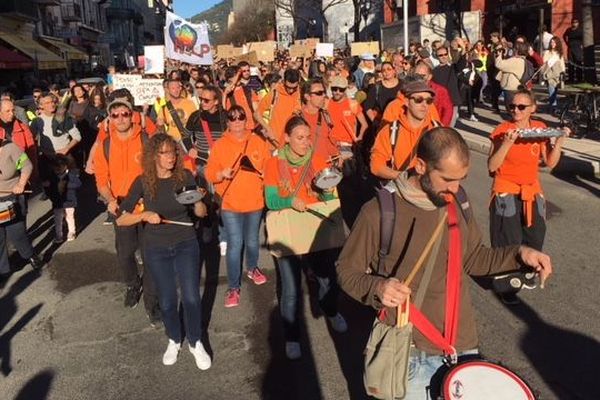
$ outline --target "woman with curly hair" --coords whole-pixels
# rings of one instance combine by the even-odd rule
[[[201,342],[202,325],[201,312],[201,300],[199,287],[200,275],[200,252],[192,217],[206,217],[207,210],[203,202],[199,201],[190,206],[180,204],[176,199],[175,192],[185,186],[195,186],[194,179],[190,172],[183,168],[183,154],[177,142],[166,134],[158,134],[150,138],[144,148],[143,159],[143,173],[133,183],[129,193],[120,206],[122,213],[116,222],[120,227],[143,223],[143,237],[142,246],[145,264],[152,275],[157,287],[161,312],[169,342],[162,361],[164,365],[173,365],[176,361],[181,345],[182,334],[178,310],[177,279],[181,292],[186,333],[190,351],[194,356],[198,369],[205,370],[211,366],[211,360]],[[133,213],[136,206],[142,199],[144,211],[137,213]]]

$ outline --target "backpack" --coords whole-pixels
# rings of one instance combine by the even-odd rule
[[[532,82],[531,82],[536,73],[536,70],[534,66],[530,61],[525,58],[524,61],[525,65],[523,74],[519,80],[522,86],[526,88],[527,89],[531,89],[533,86]]]
[[[380,241],[376,271],[370,271],[379,274],[383,268],[384,262],[389,255],[392,242],[396,218],[395,205],[395,199],[396,197],[394,189],[390,189],[386,186],[377,191],[377,197],[380,213]],[[470,205],[466,192],[462,186],[459,186],[459,189],[454,198],[460,206],[461,213],[468,224],[471,218]],[[395,276],[397,270],[393,270],[390,276]],[[400,266],[396,265],[395,269]]]

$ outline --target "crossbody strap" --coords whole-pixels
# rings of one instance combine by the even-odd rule
[[[188,136],[188,133],[184,126],[171,101],[170,100],[166,102],[166,106],[169,111],[170,114],[172,119],[175,124],[181,135],[182,136]]]
[[[203,132],[206,138],[208,143],[209,149],[213,147],[214,141],[210,128],[210,127],[207,120],[200,118],[200,120],[203,130]]]

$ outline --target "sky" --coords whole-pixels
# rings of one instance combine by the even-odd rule
[[[180,17],[188,18],[193,16],[212,7],[214,5],[221,2],[223,0],[174,0],[174,10],[176,14],[182,16]]]

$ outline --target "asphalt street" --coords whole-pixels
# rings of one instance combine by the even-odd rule
[[[213,367],[205,372],[198,370],[185,344],[176,365],[168,367],[162,366],[161,359],[167,340],[163,332],[150,326],[142,305],[132,310],[123,308],[123,287],[119,282],[111,227],[102,225],[104,217],[99,206],[81,210],[80,233],[76,240],[57,247],[52,244],[52,222],[50,203],[33,198],[28,221],[36,249],[51,261],[39,276],[26,265],[0,285],[0,398],[5,399],[183,399],[364,399],[361,372],[361,356],[373,316],[371,311],[342,296],[340,304],[351,329],[345,334],[336,334],[331,330],[315,305],[313,285],[310,281],[305,290],[302,347],[303,359],[292,363],[285,358],[276,297],[276,273],[266,249],[261,250],[260,263],[270,279],[266,285],[254,286],[248,281],[244,281],[240,307],[226,310],[222,305],[226,286],[224,260],[220,260],[215,245],[204,248],[207,258],[203,271],[203,307],[206,330],[205,342],[213,358]],[[600,180],[572,175],[556,176],[544,172],[542,182],[549,205],[546,250],[553,258],[555,273],[544,290],[523,291],[521,306],[505,306],[481,283],[470,282],[478,314],[482,353],[489,359],[506,365],[526,379],[542,399],[600,399],[597,362],[600,358],[600,309],[598,305],[598,224],[600,220]],[[487,241],[487,207],[491,182],[483,155],[473,152],[470,173],[465,183],[476,217]],[[94,199],[91,191],[83,194],[89,201]]]

